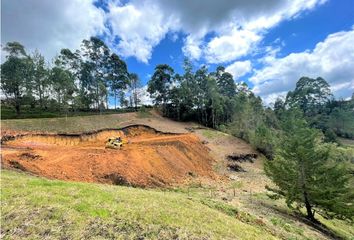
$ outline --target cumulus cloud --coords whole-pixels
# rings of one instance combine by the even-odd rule
[[[147,63],[151,57],[153,49],[169,32],[178,31],[186,33],[183,50],[184,54],[193,59],[202,59],[210,63],[223,63],[235,60],[250,53],[263,38],[264,31],[274,26],[282,20],[291,18],[306,10],[312,9],[326,0],[271,0],[267,1],[259,0],[222,0],[218,1],[210,0],[195,0],[191,1],[169,0],[133,0],[124,4],[119,1],[115,1],[109,4],[108,22],[112,25],[112,46],[116,45],[118,52],[125,56],[134,56],[141,61]],[[211,34],[214,36],[206,40],[206,34]]]
[[[264,59],[265,66],[259,70],[255,70],[255,74],[249,79],[254,85],[253,91],[261,96],[265,99],[283,92],[290,89],[294,89],[296,82],[300,77],[305,76],[315,78],[320,76],[329,82],[336,97],[341,97],[345,98],[350,96],[354,91],[354,73],[353,69],[354,55],[354,28],[349,31],[343,31],[331,34],[322,42],[318,43],[313,50],[309,50],[298,53],[292,53],[282,58],[278,58],[274,56],[269,56]]]
[[[119,54],[125,57],[133,56],[142,62],[146,63],[150,60],[154,47],[169,34],[182,32],[184,37],[183,53],[194,59],[201,59],[209,63],[228,63],[248,54],[255,49],[266,31],[284,19],[295,17],[305,10],[312,9],[326,0],[232,0],[195,0],[191,1],[169,0],[136,0],[126,1],[114,0],[108,1],[105,8],[106,12],[94,5],[94,0],[62,0],[58,1],[38,0],[3,0],[2,5],[2,43],[15,40],[23,43],[32,50],[37,48],[48,57],[53,57],[61,48],[66,47],[73,49],[78,47],[82,39],[102,33],[111,47]]]
[[[231,73],[236,81],[238,78],[243,76],[248,73],[252,70],[251,62],[248,60],[244,61],[237,61],[233,63],[226,67],[225,71]]]
[[[213,38],[207,45],[205,51],[205,57],[208,63],[217,63],[228,62],[238,58],[246,55],[250,52],[252,47],[262,38],[252,31],[232,29],[232,34]]]
[[[150,95],[147,91],[148,86],[146,85],[142,87],[138,90],[140,101],[140,105],[153,105],[153,100],[150,96]]]
[[[157,0],[162,10],[179,19],[179,24],[178,28],[185,32],[187,36],[183,50],[186,55],[194,59],[204,58],[209,63],[223,63],[235,60],[250,53],[262,39],[265,32],[269,29],[285,19],[289,19],[298,16],[302,11],[310,10],[325,2],[325,0],[293,0],[283,1],[273,0],[269,1],[253,0],[237,0],[233,1],[223,0],[219,1],[207,0],[184,1],[172,0]],[[215,35],[209,39],[205,39],[206,34],[211,33]]]
[[[152,1],[133,1],[124,5],[119,2],[111,2],[109,5],[109,12],[107,15],[108,22],[111,26],[112,32],[111,46],[117,50],[122,55],[126,57],[133,56],[146,64],[151,57],[153,48],[163,39],[168,32],[173,30],[173,26],[177,25],[173,18],[164,16],[159,7]],[[115,45],[116,38],[118,38],[118,43]]]
[[[46,56],[48,60],[55,56],[62,48],[67,48],[74,49],[78,48],[83,39],[102,33],[106,30],[104,25],[105,19],[104,11],[95,7],[92,0],[62,0],[58,1],[38,0],[3,0],[1,3],[1,36],[1,44],[11,41],[18,41],[23,44],[28,50],[33,51],[37,49]]]

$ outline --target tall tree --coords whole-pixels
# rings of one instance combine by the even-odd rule
[[[77,108],[82,109],[84,108],[89,109],[93,101],[92,96],[90,93],[90,87],[93,81],[89,70],[92,66],[84,61],[79,50],[77,50],[74,52],[68,49],[62,49],[56,61],[57,61],[56,65],[70,72],[74,78],[77,86],[77,94],[75,98],[75,104]]]
[[[166,64],[160,64],[155,67],[155,71],[148,84],[148,91],[154,100],[157,105],[163,104],[162,105],[163,113],[166,114],[166,105],[168,100],[168,96],[171,86],[172,78],[174,74],[174,72],[173,68]]]
[[[1,88],[8,101],[13,105],[16,111],[17,115],[19,115],[24,95],[28,91],[28,87],[31,87],[30,84],[32,77],[31,64],[31,60],[26,53],[24,47],[20,43],[16,42],[10,42],[2,49],[8,53],[6,60],[1,66]]]
[[[299,207],[305,206],[308,219],[315,222],[315,210],[327,214],[332,214],[345,217],[353,212],[353,207],[350,203],[347,198],[349,179],[348,171],[343,167],[343,163],[331,158],[329,147],[323,145],[317,130],[309,128],[305,120],[298,114],[290,113],[284,125],[285,131],[285,135],[274,159],[265,163],[265,172],[272,180],[276,186],[275,188],[268,187],[268,189],[274,193],[273,198],[284,197],[289,207],[291,208],[295,202]]]
[[[59,66],[55,66],[51,69],[50,76],[49,80],[50,79],[53,90],[55,94],[58,105],[59,110],[66,109],[67,111],[69,102],[73,100],[73,95],[76,89],[75,83],[74,82],[74,78],[70,71],[63,69]]]
[[[46,98],[45,94],[47,93],[49,82],[48,76],[49,76],[47,67],[46,66],[44,56],[42,55],[36,50],[32,57],[33,63],[33,72],[34,70],[33,79],[33,87],[35,91],[35,92],[38,97],[40,108],[44,108]]]
[[[285,102],[286,107],[298,107],[303,110],[306,116],[310,116],[318,113],[325,104],[331,100],[333,96],[331,92],[329,84],[321,77],[314,79],[306,77],[302,77],[297,81],[295,90],[288,92]]]
[[[138,75],[134,73],[131,73],[130,76],[130,84],[132,100],[135,110],[136,112],[138,108],[138,106],[140,103],[140,95],[139,88],[141,87],[140,80]]]
[[[208,77],[209,79],[208,73],[208,69],[204,66],[197,70],[195,74],[196,90],[195,92],[196,104],[199,117],[198,118],[199,122],[206,124],[208,120],[208,116],[206,107],[208,102],[207,96],[208,92]]]
[[[109,72],[108,76],[110,83],[110,89],[112,92],[115,99],[115,108],[117,108],[117,99],[120,95],[120,92],[126,90],[129,83],[129,74],[127,70],[127,66],[125,62],[119,58],[119,56],[114,53],[112,53],[109,60]]]
[[[221,66],[219,66],[218,68],[217,66],[216,77],[217,85],[220,93],[224,96],[231,97],[235,96],[236,90],[235,82],[234,82],[232,74],[225,72],[225,68]]]
[[[82,49],[83,55],[86,59],[85,61],[88,67],[85,69],[90,72],[85,75],[92,75],[93,85],[94,86],[93,90],[93,94],[97,109],[101,109],[104,101],[108,107],[108,91],[107,91],[109,83],[108,74],[109,65],[110,61],[110,53],[109,49],[104,42],[100,39],[96,37],[91,37],[90,40],[83,40]]]

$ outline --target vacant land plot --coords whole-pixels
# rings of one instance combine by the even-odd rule
[[[212,168],[214,160],[208,155],[208,150],[194,134],[166,134],[145,126],[135,125],[121,129],[105,130],[88,134],[65,135],[45,134],[31,134],[18,137],[3,144],[2,155],[4,168],[15,168],[51,178],[80,181],[108,183],[124,185],[143,186],[162,186],[182,182],[190,176],[215,177]],[[109,149],[105,148],[107,140],[112,137],[120,137],[129,142],[120,149]]]

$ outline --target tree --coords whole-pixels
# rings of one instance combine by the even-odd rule
[[[73,100],[73,95],[76,89],[74,78],[70,71],[63,69],[57,65],[51,69],[50,74],[50,81],[55,94],[59,109],[60,110],[63,108],[67,109],[68,103],[68,101]]]
[[[285,110],[284,102],[281,98],[277,98],[274,104],[274,111],[277,117],[280,119],[282,114]]]
[[[84,108],[89,109],[93,102],[93,97],[90,91],[93,79],[91,72],[92,65],[84,61],[79,50],[77,50],[74,52],[68,49],[61,49],[60,54],[56,60],[56,65],[61,68],[69,71],[74,78],[77,86],[77,94],[75,98],[75,106],[80,109]]]
[[[140,95],[139,90],[140,84],[140,80],[137,74],[133,73],[131,74],[130,75],[130,84],[132,100],[135,110],[136,112],[138,108],[138,104],[140,104]]]
[[[125,93],[122,91],[119,92],[119,96],[120,106],[123,107],[128,107],[129,103],[127,99],[125,97]]]
[[[325,104],[331,100],[333,96],[331,92],[329,84],[321,77],[314,79],[306,77],[302,77],[297,81],[295,90],[288,92],[286,97],[285,106],[289,108],[298,107],[304,112],[306,116],[310,116],[318,113]]]
[[[266,188],[274,193],[273,198],[284,197],[288,206],[293,207],[294,202],[300,207],[305,206],[308,220],[315,222],[315,210],[324,214],[345,217],[350,215],[353,211],[353,207],[347,197],[348,191],[349,177],[348,172],[345,168],[343,163],[331,157],[331,148],[324,145],[318,133],[318,130],[309,128],[305,120],[301,118],[301,114],[290,112],[284,124],[285,133],[283,139],[281,139],[282,144],[277,151],[274,159],[265,163],[265,171],[277,187],[268,187]]]
[[[148,84],[148,91],[153,99],[157,105],[162,104],[163,109],[163,113],[166,114],[166,104],[168,100],[168,96],[171,85],[172,79],[173,74],[174,76],[174,72],[173,68],[166,64],[160,64],[155,67],[155,71],[153,75]]]
[[[16,42],[10,42],[2,49],[8,53],[8,56],[6,56],[6,60],[1,66],[1,88],[4,94],[9,101],[14,107],[18,116],[21,108],[23,101],[24,94],[28,92],[29,87],[31,87],[30,83],[32,78],[31,73],[31,60],[26,53],[24,47],[20,43]]]
[[[219,66],[217,69],[216,76],[217,85],[220,93],[224,96],[231,97],[233,97],[234,96],[236,92],[236,87],[233,78],[232,74],[225,72],[225,71],[224,67]]]
[[[42,109],[44,108],[45,94],[47,91],[49,85],[48,72],[47,68],[45,64],[45,60],[43,56],[37,51],[36,50],[32,57],[33,63],[33,87],[37,96],[38,96],[39,100],[39,104]]]
[[[100,109],[104,101],[106,102],[106,106],[108,107],[108,93],[107,89],[109,84],[108,71],[108,67],[110,63],[110,54],[109,49],[103,41],[96,37],[91,37],[90,40],[83,40],[82,45],[82,51],[85,58],[86,70],[89,73],[85,73],[85,76],[93,76],[91,77],[93,87],[91,91],[93,90],[93,97],[96,104],[96,109]]]
[[[196,89],[195,93],[197,109],[198,113],[198,119],[200,123],[202,123],[207,124],[208,116],[206,107],[208,102],[207,96],[208,90],[208,70],[205,65],[198,70],[196,71],[195,75]]]
[[[125,62],[119,58],[119,56],[114,53],[112,53],[109,60],[109,72],[108,76],[110,84],[109,85],[115,99],[115,110],[117,107],[117,99],[121,92],[128,88],[127,87],[129,83],[129,74],[127,70],[127,66]]]

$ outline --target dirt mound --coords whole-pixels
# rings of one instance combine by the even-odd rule
[[[50,178],[79,181],[107,183],[140,186],[162,186],[183,182],[192,172],[194,176],[215,177],[212,169],[213,159],[208,155],[208,150],[194,134],[176,134],[159,132],[150,127],[136,125],[117,130],[109,129],[83,134],[35,134],[18,136],[14,139],[10,138],[2,145],[2,162],[4,167],[15,168]],[[106,149],[105,144],[108,138],[121,136],[129,141],[121,150]]]

